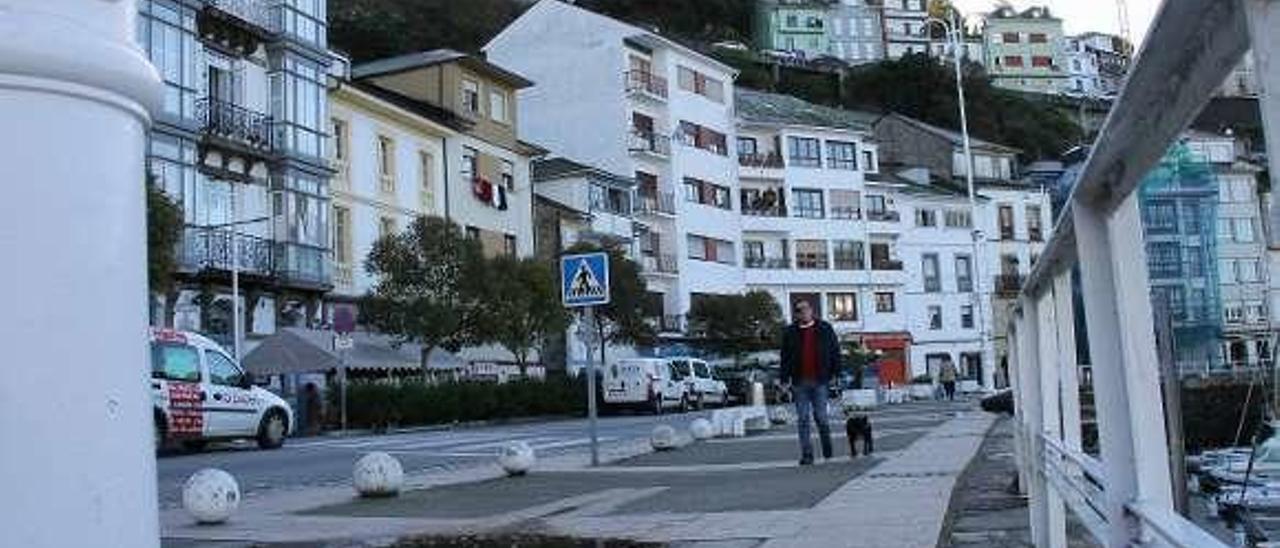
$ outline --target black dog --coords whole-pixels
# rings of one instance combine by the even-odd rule
[[[857,446],[857,441],[860,437],[863,441],[864,453],[870,455],[873,451],[873,443],[872,426],[869,417],[865,415],[854,415],[846,420],[845,426],[851,457],[855,457],[858,455]]]

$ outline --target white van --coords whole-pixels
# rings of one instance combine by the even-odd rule
[[[728,389],[726,383],[715,378],[712,368],[706,361],[695,358],[680,357],[671,359],[687,386],[687,391],[692,402],[698,409],[711,405],[725,406],[728,402]]]
[[[156,447],[161,448],[172,442],[179,442],[191,449],[201,449],[208,441],[241,438],[255,439],[261,448],[272,449],[280,447],[295,424],[292,409],[283,399],[264,389],[253,385],[251,378],[218,344],[198,334],[167,329],[153,329],[150,334],[151,386],[154,408],[154,427]]]
[[[606,368],[603,380],[604,404],[617,407],[630,406],[646,407],[658,415],[668,408],[687,410],[692,402],[682,375],[677,371],[671,360],[662,358],[630,358],[619,360]]]

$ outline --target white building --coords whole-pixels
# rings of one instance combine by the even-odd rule
[[[831,54],[853,65],[877,62],[885,58],[884,29],[881,14],[881,7],[873,0],[839,0],[828,7],[826,28],[829,48]]]
[[[1062,92],[1068,95],[1101,98],[1111,98],[1118,94],[1129,66],[1131,46],[1121,37],[1101,33],[1091,32],[1064,38],[1065,69],[1067,73],[1067,80]]]
[[[926,21],[928,17],[927,0],[883,0],[882,16],[885,47],[885,57],[889,59],[899,59],[905,55],[928,53],[930,48],[929,35],[926,31]]]
[[[641,261],[651,291],[660,295],[664,330],[680,331],[693,294],[738,292],[743,288],[739,263],[740,231],[734,198],[737,193],[732,96],[734,69],[652,32],[559,1],[543,0],[532,6],[484,47],[489,60],[531,77],[538,84],[521,92],[520,124],[525,136],[566,156],[611,173],[632,175],[637,180],[640,217],[649,227],[649,237],[641,241]]]
[[[966,35],[961,38],[960,48],[961,60],[965,63],[974,63],[985,66],[986,61],[985,42],[981,35]],[[932,38],[929,45],[931,55],[950,63],[954,57],[953,52],[955,48],[950,40],[946,38]]]

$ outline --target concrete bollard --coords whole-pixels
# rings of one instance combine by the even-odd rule
[[[533,448],[527,443],[523,441],[515,441],[504,446],[498,458],[498,463],[509,476],[523,476],[532,468],[536,461],[536,457]]]
[[[675,429],[669,425],[661,424],[655,427],[651,436],[651,446],[657,451],[666,451],[675,449],[677,443]]]
[[[755,406],[766,405],[764,387],[763,383],[756,381],[751,384],[751,396],[749,404]]]
[[[207,468],[198,471],[188,478],[184,485],[182,494],[183,508],[200,524],[219,524],[228,520],[238,508],[240,500],[240,492],[236,480],[228,473],[219,469]]]
[[[792,423],[793,419],[790,407],[783,405],[779,405],[770,408],[768,413],[770,423],[777,425],[786,425]]]
[[[398,495],[403,485],[403,470],[399,461],[387,453],[381,452],[373,452],[363,455],[355,464],[353,474],[353,484],[358,494],[363,497],[389,497]]]
[[[714,436],[713,428],[711,422],[704,418],[697,418],[690,425],[690,433],[692,438],[697,441],[701,441],[709,439]]]

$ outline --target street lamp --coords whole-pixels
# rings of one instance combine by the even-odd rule
[[[974,281],[974,289],[977,300],[975,311],[983,353],[983,378],[988,377],[988,373],[994,365],[994,353],[990,346],[984,311],[984,300],[982,292],[982,279],[978,266],[982,264],[981,257],[982,233],[978,226],[978,213],[973,172],[974,164],[967,122],[967,115],[962,73],[961,48],[961,35],[962,29],[957,18],[957,11],[952,7],[949,11],[950,21],[937,17],[929,17],[926,21],[926,25],[938,24],[943,27],[950,45],[955,75],[956,89],[964,153],[966,184],[971,216],[973,256],[971,263]],[[987,384],[987,388],[993,387],[994,382]]]
[[[242,220],[234,220],[237,214],[236,201],[235,183],[231,184],[231,216],[233,220],[229,222],[211,225],[204,225],[199,228],[214,229],[231,228],[232,267],[231,271],[233,312],[232,316],[233,328],[233,356],[238,363],[241,358],[242,322],[242,315],[239,296],[239,255],[240,251],[236,227],[270,220],[270,216],[265,216]]]

